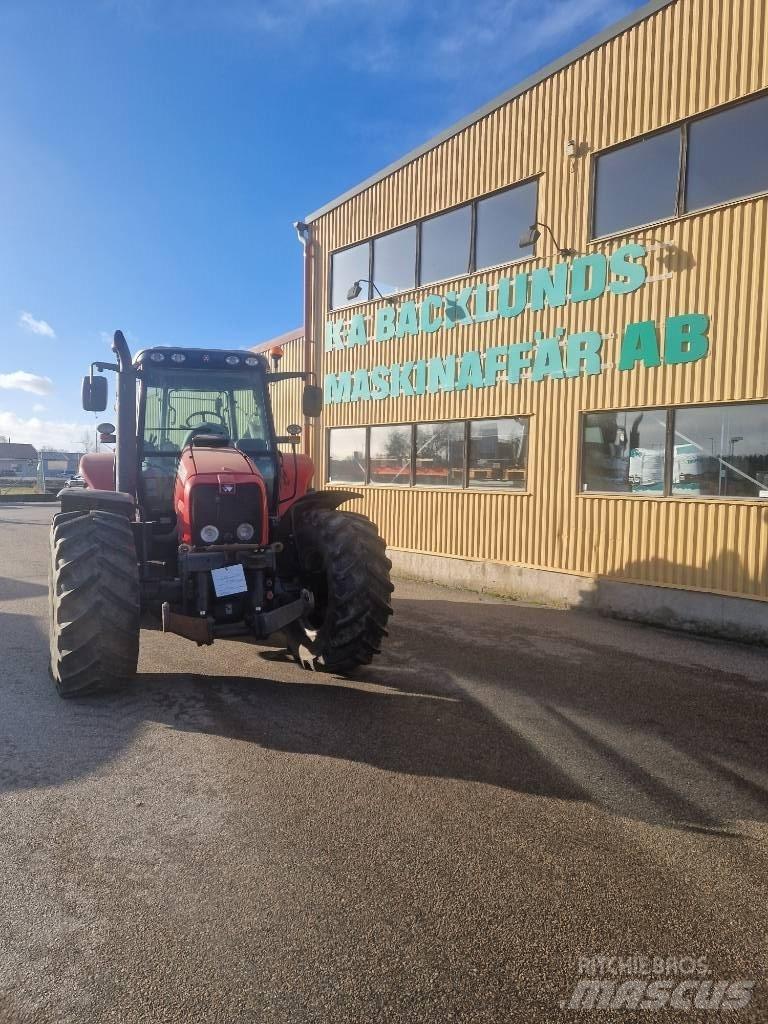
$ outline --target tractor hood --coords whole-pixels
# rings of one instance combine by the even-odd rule
[[[205,447],[197,445],[190,445],[182,452],[179,468],[181,473],[183,466],[187,475],[232,473],[233,474],[256,474],[256,470],[245,454],[236,448],[227,446],[217,447]]]
[[[194,444],[184,448],[179,459],[174,492],[174,506],[180,543],[196,545],[204,543],[200,529],[207,525],[215,526],[223,543],[234,543],[237,524],[249,523],[255,528],[254,543],[263,544],[268,541],[268,513],[267,492],[264,477],[244,453],[234,447]]]

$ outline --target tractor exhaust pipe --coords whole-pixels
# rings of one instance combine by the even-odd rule
[[[136,496],[137,470],[136,374],[133,365],[130,350],[122,331],[116,330],[114,336],[111,350],[116,354],[118,366],[117,381],[117,429],[116,460],[116,490]]]

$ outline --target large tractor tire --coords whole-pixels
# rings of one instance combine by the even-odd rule
[[[135,547],[130,524],[124,517],[103,511],[65,513],[55,516],[51,527],[49,592],[50,614],[50,672],[59,694],[64,698],[86,694],[131,680],[136,675],[139,647],[140,591]]]
[[[356,513],[314,508],[303,514],[295,530],[302,586],[312,593],[315,603],[313,611],[304,618],[290,625],[287,630],[290,652],[303,667],[345,674],[371,662],[387,632],[387,622],[392,613],[390,598],[393,588],[390,578],[391,563],[385,553],[385,544],[376,527],[367,517]]]

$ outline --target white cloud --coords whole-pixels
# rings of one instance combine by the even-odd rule
[[[501,77],[504,86],[513,84],[524,63],[526,73],[625,14],[632,8],[640,6],[640,0],[477,0],[469,6],[465,0],[361,0],[351,5],[347,0],[102,0],[119,15],[149,28],[182,31],[217,31],[251,37],[257,46],[296,48],[308,40],[322,52],[322,61],[336,61],[376,76],[399,71],[410,77],[443,81],[489,74]]]
[[[84,434],[93,439],[95,426],[86,422],[79,423],[70,421],[44,420],[38,417],[23,418],[12,412],[0,410],[0,436],[9,437],[15,442],[32,444],[39,449],[42,446],[74,451],[83,450]]]
[[[25,329],[32,333],[52,339],[56,337],[54,329],[47,321],[33,317],[31,313],[25,311],[20,313],[18,324]]]
[[[35,403],[32,407],[32,411],[37,414],[44,412],[46,410],[46,406],[41,403]]]
[[[33,374],[22,370],[18,370],[10,373],[0,374],[0,389],[11,390],[18,390],[42,396],[49,395],[53,389],[53,381],[47,377]]]

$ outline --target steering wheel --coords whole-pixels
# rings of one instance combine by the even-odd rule
[[[229,430],[224,423],[208,422],[203,422],[191,428],[185,437],[181,448],[186,448],[197,435],[213,435],[225,438],[229,440],[230,437]],[[191,414],[195,416],[200,414]]]
[[[221,426],[225,428],[228,437],[229,432],[226,420],[222,414],[213,410],[206,411],[200,410],[192,413],[188,416],[183,425],[191,429],[194,425],[191,421],[199,418],[201,422],[198,427],[204,424],[208,426],[212,425],[210,417],[215,418]]]

